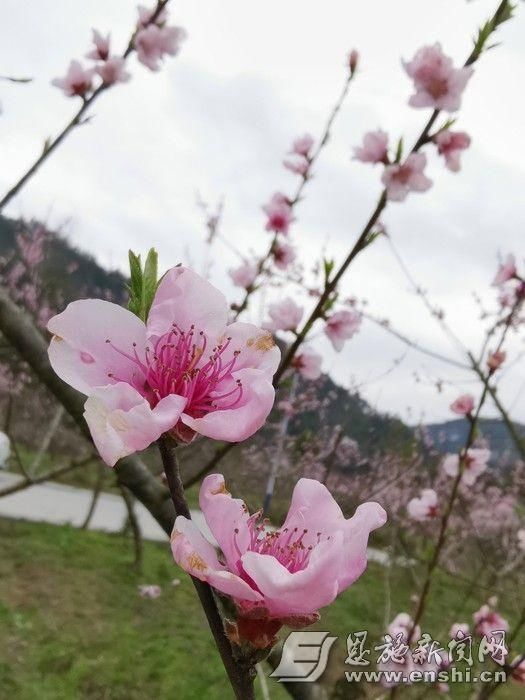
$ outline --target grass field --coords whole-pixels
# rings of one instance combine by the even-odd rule
[[[173,565],[167,546],[145,542],[143,571],[140,575],[133,570],[131,545],[124,537],[75,530],[71,528],[0,520],[0,697],[21,700],[136,700],[140,699],[223,700],[231,695],[203,616],[196,603],[191,581]],[[326,680],[343,678],[347,633],[368,628],[370,639],[378,640],[385,617],[410,608],[409,597],[412,588],[406,571],[394,569],[387,584],[387,570],[372,563],[362,579],[324,613],[319,627],[342,637],[334,644]],[[423,628],[437,635],[448,629],[451,619],[467,619],[459,613],[461,605],[470,615],[489,593],[476,591],[473,600],[466,600],[456,580],[441,576]],[[136,587],[144,582],[162,585],[163,595],[155,600],[139,598]],[[510,683],[494,697],[511,699],[523,697],[523,689]],[[278,700],[289,697],[283,687],[269,680],[271,699]],[[518,600],[508,599],[500,606],[510,619],[514,619]],[[175,576],[182,580],[177,588],[170,584]],[[390,594],[390,613],[384,606]],[[412,695],[410,691],[402,691],[401,697]],[[469,697],[467,687],[461,697]]]

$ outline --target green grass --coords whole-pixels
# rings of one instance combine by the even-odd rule
[[[21,700],[136,700],[165,699],[196,700],[224,700],[232,696],[189,578],[175,567],[166,544],[145,543],[142,574],[133,571],[131,543],[123,537],[54,526],[0,520],[0,697]],[[330,684],[344,676],[347,633],[367,629],[374,644],[378,643],[385,613],[386,569],[372,563],[363,577],[332,606],[325,610],[318,627],[340,636],[333,648],[325,682]],[[455,613],[461,601],[461,588],[467,585],[442,574],[436,582],[436,588],[423,629],[440,635],[456,619],[466,619],[488,595],[478,591],[472,600],[466,601],[464,614]],[[390,578],[391,614],[411,609],[410,596],[413,586],[405,570],[398,569]],[[140,599],[136,587],[144,582],[162,585],[163,595],[157,600]],[[510,684],[495,697],[510,699],[522,697],[518,687]],[[279,700],[289,697],[282,687],[270,680],[271,699]],[[513,600],[501,601],[501,607],[511,620],[516,618]],[[181,579],[181,585],[175,588],[170,583],[175,576]],[[456,697],[469,697],[467,689]],[[402,691],[401,697],[409,696],[410,691]]]

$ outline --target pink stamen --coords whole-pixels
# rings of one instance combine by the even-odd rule
[[[138,371],[132,376],[132,384],[149,402],[152,408],[163,398],[173,393],[187,398],[185,412],[193,417],[198,418],[216,410],[230,409],[239,404],[243,395],[242,383],[237,380],[233,389],[221,392],[221,386],[224,381],[230,382],[240,351],[234,351],[232,359],[224,362],[224,354],[231,343],[231,337],[213,348],[206,361],[203,361],[208,345],[208,339],[203,331],[196,332],[193,324],[188,331],[183,331],[174,322],[170,331],[157,339],[152,347],[146,347],[144,360],[139,357],[134,342],[132,354],[117,347],[109,339],[105,340],[117,353],[134,364]],[[118,381],[125,381],[110,373],[109,377]]]

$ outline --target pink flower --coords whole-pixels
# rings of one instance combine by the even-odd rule
[[[286,520],[280,529],[267,531],[259,513],[250,516],[245,504],[228,493],[222,475],[214,474],[206,476],[201,486],[199,502],[207,523],[223,554],[219,558],[215,549],[202,535],[194,523],[181,516],[177,517],[171,539],[171,547],[175,561],[190,574],[208,583],[220,592],[233,598],[238,612],[237,627],[240,638],[248,638],[257,646],[268,646],[281,624],[304,626],[318,619],[318,610],[331,602],[362,575],[368,562],[366,552],[369,533],[386,523],[386,513],[380,505],[372,502],[360,505],[352,518],[346,520],[341,510],[324,485],[314,480],[302,478],[296,484]]]
[[[293,246],[284,242],[277,242],[272,249],[272,253],[275,265],[278,269],[285,270],[296,258],[296,252]]]
[[[125,59],[116,56],[109,58],[103,63],[94,68],[101,78],[104,85],[109,86],[119,82],[126,82],[131,78],[130,73],[125,70]]]
[[[354,148],[354,159],[367,163],[388,163],[388,134],[379,129],[375,131],[366,133],[363,138],[363,146]]]
[[[229,270],[229,274],[235,286],[241,287],[247,289],[252,286],[258,275],[258,269],[257,264],[246,262],[237,268]]]
[[[475,625],[475,633],[481,637],[485,636],[490,637],[493,632],[500,631],[508,631],[509,625],[506,619],[505,619],[488,604],[484,604],[478,611],[473,614],[473,618]]]
[[[509,254],[503,263],[499,267],[496,275],[492,283],[492,286],[499,287],[508,281],[516,277],[517,273],[517,269],[515,260],[515,256],[513,254]]]
[[[465,416],[471,414],[473,410],[475,405],[475,401],[473,396],[469,394],[465,394],[458,397],[450,406],[450,410],[456,414]]]
[[[506,358],[506,351],[495,351],[489,353],[487,361],[487,365],[489,369],[493,372],[500,368]]]
[[[454,132],[449,130],[439,131],[434,138],[439,154],[444,156],[446,167],[454,172],[460,171],[460,161],[461,151],[466,149],[470,146],[471,140],[469,135],[465,132]]]
[[[316,380],[321,376],[322,356],[311,348],[305,347],[295,356],[292,362],[292,366],[299,371],[302,377],[309,380]]]
[[[421,491],[421,497],[411,499],[407,506],[407,512],[411,518],[417,521],[425,521],[436,517],[438,510],[438,498],[436,492],[432,489],[425,489]]]
[[[300,157],[296,160],[284,160],[283,163],[284,167],[296,174],[303,176],[303,177],[307,175],[310,165],[308,158]]]
[[[302,156],[305,158],[309,158],[310,152],[314,144],[314,138],[309,134],[304,134],[303,136],[297,139],[293,142],[292,147],[291,153],[297,155]]]
[[[172,269],[164,276],[158,288],[146,324],[128,310],[107,301],[89,299],[74,302],[48,322],[48,328],[54,335],[49,348],[49,357],[54,370],[64,381],[88,396],[84,414],[96,446],[104,460],[112,466],[121,458],[146,447],[167,432],[179,441],[188,442],[198,433],[215,439],[235,442],[249,437],[262,426],[273,405],[274,393],[271,381],[281,355],[270,334],[250,324],[237,322],[227,326],[228,305],[222,293],[191,270],[180,266]]]
[[[455,622],[451,627],[449,633],[449,637],[452,641],[459,637],[460,639],[466,637],[470,634],[470,628],[468,623],[459,623]]]
[[[432,46],[425,46],[418,50],[411,62],[402,62],[408,75],[412,78],[416,92],[409,100],[409,104],[414,107],[421,108],[429,107],[453,112],[459,109],[461,102],[461,96],[465,87],[473,72],[473,67],[465,67],[457,69],[453,67],[452,60],[443,53],[440,44],[436,43]]]
[[[344,342],[349,339],[356,333],[360,326],[361,321],[361,317],[359,313],[352,311],[342,310],[332,314],[327,320],[325,326],[324,331],[336,351],[340,352],[344,346]]]
[[[110,37],[109,33],[105,38],[97,29],[93,29],[93,43],[95,48],[86,54],[86,58],[105,61],[109,58],[110,50]]]
[[[353,75],[357,68],[359,61],[360,56],[356,49],[352,49],[348,55],[348,65],[350,69],[351,74]]]
[[[294,220],[292,208],[288,199],[282,193],[275,193],[272,197],[269,203],[263,206],[263,210],[267,215],[268,219],[266,225],[266,230],[278,232],[287,235],[289,230],[289,226]]]
[[[403,612],[398,614],[390,624],[387,630],[390,635],[394,638],[400,633],[402,635],[402,639],[406,644],[413,627],[413,621],[410,615]],[[420,638],[421,634],[421,630],[419,626],[416,626],[411,636],[412,641]]]
[[[382,181],[386,188],[388,199],[392,201],[403,201],[410,191],[424,192],[431,187],[432,181],[423,172],[427,162],[426,155],[422,153],[411,153],[403,164],[397,164],[387,165],[384,170],[382,177]]]
[[[521,550],[525,551],[525,529],[520,529],[517,533],[518,546]]]
[[[138,11],[139,17],[137,25],[140,28],[144,28],[148,26],[152,20],[152,18],[156,10],[156,7],[148,8],[142,5],[138,5]],[[167,19],[167,9],[165,6],[161,11],[155,19],[155,25],[162,25]]]
[[[160,27],[155,24],[149,24],[146,28],[139,30],[135,38],[135,46],[137,53],[138,60],[154,72],[160,70],[160,63],[166,54],[174,56],[179,52],[182,43],[187,37],[186,31],[180,27]]]
[[[295,330],[300,322],[303,314],[303,307],[298,306],[289,296],[281,301],[269,305],[268,313],[272,321],[265,324],[265,328],[272,331],[283,330]]]
[[[156,599],[160,596],[162,592],[160,586],[156,585],[139,585],[138,588],[140,596],[144,598]]]
[[[79,96],[84,97],[92,88],[93,70],[85,70],[79,62],[74,60],[70,64],[65,77],[52,80],[52,85],[62,89],[66,96]]]
[[[462,482],[468,486],[472,486],[480,475],[486,471],[488,462],[490,458],[490,450],[479,448],[470,448],[467,453],[464,463],[464,468],[462,478]],[[459,456],[456,454],[449,454],[444,459],[442,465],[443,470],[451,477],[457,477],[459,469]]]

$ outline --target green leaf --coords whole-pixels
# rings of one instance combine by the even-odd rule
[[[130,282],[128,289],[130,295],[129,300],[128,307],[130,311],[146,322],[158,285],[158,255],[155,249],[150,249],[143,269],[142,266],[141,256],[129,250]]]

